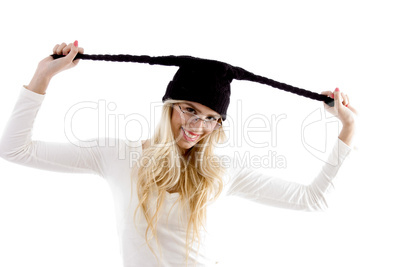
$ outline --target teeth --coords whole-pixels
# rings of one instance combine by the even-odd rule
[[[197,135],[193,135],[189,133],[185,130],[183,129],[185,134],[189,137],[193,139],[193,138],[197,137]]]

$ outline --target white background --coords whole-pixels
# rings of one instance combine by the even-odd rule
[[[4,128],[23,84],[28,84],[39,61],[51,53],[55,43],[78,41],[88,54],[189,55],[225,61],[272,79],[317,92],[338,88],[349,95],[351,103],[360,113],[354,151],[338,174],[335,192],[330,195],[330,209],[323,213],[305,213],[266,207],[244,200],[234,198],[215,207],[210,223],[213,242],[211,248],[224,266],[401,266],[402,218],[400,214],[402,199],[400,192],[402,184],[398,167],[401,146],[399,126],[401,87],[401,16],[397,1],[252,1],[203,1],[199,3],[176,1],[137,3],[133,1],[25,1],[2,1],[0,8],[1,40],[0,129]],[[19,166],[0,159],[0,266],[121,266],[116,234],[112,198],[106,183],[97,176],[53,173]],[[81,61],[76,68],[60,74],[52,80],[35,124],[34,139],[65,142],[64,116],[72,105],[85,101],[115,103],[116,109],[110,115],[139,113],[149,119],[151,115],[150,103],[159,103],[176,68],[136,64]],[[232,101],[228,113],[235,119],[234,129],[242,129],[247,118],[256,114],[267,116],[285,114],[286,118],[277,124],[276,147],[272,143],[272,132],[255,133],[249,137],[256,142],[269,141],[269,147],[256,148],[241,135],[226,152],[238,151],[263,156],[272,150],[286,159],[286,168],[266,168],[265,172],[304,183],[311,181],[322,165],[322,153],[317,157],[305,148],[301,137],[303,121],[312,113],[322,109],[322,104],[263,85],[234,81],[232,85]],[[305,131],[307,141],[314,146],[329,149],[341,126],[325,118]],[[96,113],[82,113],[73,126],[81,139],[98,136]],[[125,134],[132,140],[149,138],[151,129],[127,125]],[[261,122],[255,121],[257,127],[261,127]]]

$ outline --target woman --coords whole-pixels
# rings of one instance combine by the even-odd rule
[[[66,56],[56,59],[48,57],[41,61],[29,85],[21,89],[21,93],[0,142],[0,155],[10,161],[32,167],[61,172],[94,173],[104,178],[111,187],[115,203],[119,236],[124,266],[183,266],[190,265],[205,266],[210,264],[203,247],[204,232],[203,227],[205,222],[207,205],[220,196],[238,195],[265,204],[285,208],[304,210],[319,210],[326,207],[325,195],[343,161],[349,153],[354,131],[354,116],[347,96],[338,90],[321,93],[335,99],[335,106],[327,109],[339,118],[343,125],[338,141],[327,162],[331,162],[335,159],[340,163],[335,166],[326,163],[310,185],[306,186],[267,176],[250,169],[234,166],[233,161],[225,165],[220,157],[214,157],[213,144],[226,138],[221,126],[226,117],[226,111],[229,104],[227,91],[210,91],[206,96],[205,91],[194,91],[197,86],[208,80],[204,72],[190,94],[180,91],[184,83],[191,83],[195,78],[193,70],[179,70],[165,93],[161,120],[152,139],[129,145],[125,142],[117,142],[119,146],[94,146],[80,141],[76,144],[62,143],[57,144],[31,140],[31,132],[35,118],[43,100],[51,78],[60,72],[76,66],[79,61],[74,59],[78,53],[84,54],[77,41],[72,44],[61,44],[54,47],[53,54]],[[118,156],[122,151],[125,155],[123,160]],[[196,94],[201,98],[193,98]]]

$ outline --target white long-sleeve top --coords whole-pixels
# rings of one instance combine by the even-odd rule
[[[107,181],[114,199],[117,227],[124,266],[129,267],[139,266],[143,267],[152,266],[158,266],[158,261],[147,246],[144,237],[147,222],[140,216],[137,222],[138,228],[133,224],[133,215],[138,202],[136,191],[136,176],[142,149],[142,142],[129,142],[120,139],[107,141],[105,145],[99,145],[99,142],[91,142],[79,141],[75,143],[57,143],[38,141],[31,139],[34,122],[45,96],[31,91],[23,87],[13,111],[0,140],[0,156],[7,160],[27,166],[51,171],[77,173],[90,173],[98,175]],[[233,161],[227,165],[227,171],[223,178],[225,186],[220,198],[231,195],[235,195],[256,201],[263,204],[284,208],[309,211],[320,210],[326,207],[325,195],[333,185],[333,181],[344,160],[350,152],[351,148],[338,139],[328,159],[318,174],[309,185],[305,185],[266,175],[256,170],[240,166]],[[158,224],[157,233],[162,255],[158,252],[156,244],[151,242],[159,256],[161,266],[185,266],[186,220],[178,204],[174,205],[179,193],[167,194]],[[189,266],[196,262],[196,266],[208,266],[212,265],[205,253],[205,249],[202,245],[197,257],[197,247],[195,243],[190,252]],[[135,181],[131,183],[131,172]],[[130,202],[131,190],[134,194]]]

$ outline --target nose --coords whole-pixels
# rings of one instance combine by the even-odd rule
[[[204,129],[207,129],[207,127],[204,122],[203,120],[199,119],[197,120],[190,121],[189,125],[193,131],[198,133],[204,131]]]

